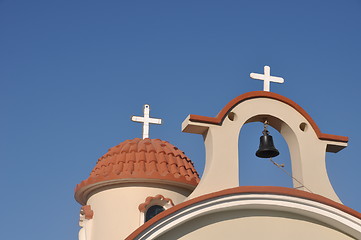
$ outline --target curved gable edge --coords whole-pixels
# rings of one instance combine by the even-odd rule
[[[304,203],[305,209],[311,206],[327,212],[332,217],[327,217],[331,220],[342,225],[346,228],[345,232],[356,237],[361,237],[361,213],[358,212],[344,205],[322,196],[312,193],[290,188],[283,187],[263,186],[243,186],[203,195],[179,204],[159,214],[141,226],[126,238],[126,240],[141,239],[145,239],[146,235],[160,230],[166,232],[173,228],[174,219],[178,219],[177,213],[178,214],[183,217],[188,214],[193,214],[192,208],[211,201],[217,201],[221,202],[226,198],[249,196],[253,199],[255,195],[264,196],[267,198],[267,195],[274,196],[280,200],[283,198],[285,203],[294,203],[294,200],[286,200],[290,197],[300,201],[299,202],[302,206],[302,201],[308,201],[308,203]],[[238,204],[245,200],[247,199],[238,200]],[[309,213],[313,214],[312,209]],[[314,214],[320,214],[315,211]],[[210,205],[214,206],[214,202]],[[167,222],[170,218],[171,220]]]
[[[311,117],[303,108],[293,101],[281,95],[272,92],[258,91],[252,91],[254,92],[249,92],[241,95],[237,97],[232,100],[218,113],[216,117],[210,117],[191,114],[189,116],[189,121],[194,122],[205,123],[217,125],[221,125],[223,121],[227,115],[235,106],[244,101],[255,98],[268,98],[283,102],[283,103],[287,104],[293,108],[301,114],[311,125],[320,140],[325,140],[339,142],[348,143],[348,137],[323,133],[321,132],[319,128],[315,122]],[[336,152],[342,149],[342,146],[339,150],[335,145],[335,149],[327,149],[331,152]]]

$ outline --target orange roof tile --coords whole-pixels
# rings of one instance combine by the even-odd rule
[[[159,179],[171,181],[189,185],[196,186],[200,180],[192,162],[183,152],[169,142],[158,139],[144,139],[136,138],[132,140],[127,140],[112,148],[103,156],[99,159],[96,165],[90,174],[89,178],[77,185],[75,189],[75,193],[86,187],[98,183],[118,179],[133,179],[137,178],[144,179]],[[83,202],[76,197],[79,202]]]

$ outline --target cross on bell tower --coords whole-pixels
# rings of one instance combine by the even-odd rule
[[[280,77],[271,76],[270,73],[270,67],[268,66],[264,66],[264,74],[252,73],[250,75],[251,78],[254,79],[259,80],[263,80],[264,82],[264,86],[263,91],[265,91],[269,92],[270,90],[270,82],[283,83],[284,81],[284,79]]]
[[[162,124],[162,119],[152,118],[150,118],[150,106],[147,104],[145,104],[144,107],[144,117],[134,116],[132,116],[131,120],[135,122],[139,122],[143,123],[143,139],[148,138],[149,138],[149,124]]]

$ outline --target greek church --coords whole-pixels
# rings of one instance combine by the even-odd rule
[[[247,92],[236,97],[223,107],[215,117],[190,114],[181,124],[183,132],[203,135],[205,150],[205,167],[201,178],[190,159],[178,148],[165,140],[149,138],[149,124],[161,124],[161,119],[150,117],[150,105],[144,105],[144,116],[133,116],[132,121],[143,123],[143,138],[129,139],[112,148],[98,160],[88,178],[75,185],[75,199],[81,206],[79,240],[119,240],[148,239],[171,240],[176,239],[189,240],[212,239],[272,239],[283,240],[325,239],[329,240],[352,239],[361,239],[361,214],[343,204],[334,190],[329,179],[326,167],[326,152],[336,153],[347,147],[348,137],[323,133],[309,114],[295,102],[288,98],[270,91],[270,83],[284,83],[284,78],[271,76],[269,67],[265,65],[263,74],[251,73],[250,78],[263,81],[263,91]],[[239,175],[239,136],[243,125],[253,122],[261,122],[264,126],[256,156],[271,160],[279,154],[267,127],[272,127],[280,133],[287,143],[290,154],[293,188],[274,186],[239,186]]]

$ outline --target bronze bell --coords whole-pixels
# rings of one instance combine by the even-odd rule
[[[267,129],[267,120],[264,124],[264,127],[263,134],[260,138],[260,143],[258,151],[256,152],[256,156],[262,158],[271,158],[275,157],[279,155],[279,151],[276,149],[274,145],[272,136],[270,135]]]

